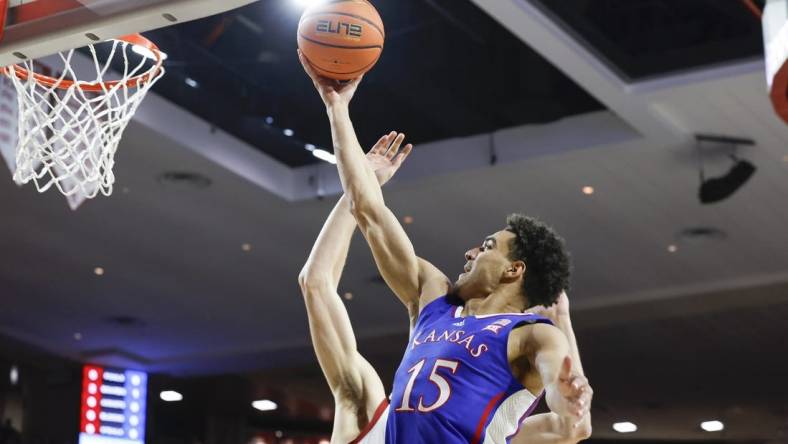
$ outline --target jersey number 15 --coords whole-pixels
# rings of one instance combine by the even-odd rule
[[[425,365],[426,359],[422,359],[408,370],[411,375],[403,393],[402,404],[394,411],[401,412],[411,412],[415,410],[426,413],[431,412],[441,407],[449,400],[451,393],[451,387],[448,381],[438,373],[438,369],[445,368],[453,374],[455,374],[460,362],[441,359],[437,359],[428,377],[429,381],[436,385],[439,391],[439,395],[436,401],[430,405],[424,405],[423,395],[419,395],[417,408],[415,409],[410,405],[411,392],[418,376]]]

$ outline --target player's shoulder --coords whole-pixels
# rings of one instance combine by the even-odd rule
[[[526,349],[538,348],[542,345],[554,342],[560,338],[563,334],[548,318],[534,314],[524,313],[520,316],[512,315],[511,319],[520,319],[519,323],[513,326],[510,336],[509,341],[521,345],[517,348]]]

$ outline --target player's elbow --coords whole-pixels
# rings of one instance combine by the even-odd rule
[[[330,277],[327,273],[313,271],[307,265],[302,270],[298,277],[298,283],[304,297],[308,297],[310,295],[316,294],[331,286]]]
[[[362,229],[377,220],[378,216],[385,207],[385,202],[381,199],[377,199],[367,194],[359,193],[359,194],[351,196],[351,212],[359,225]]]

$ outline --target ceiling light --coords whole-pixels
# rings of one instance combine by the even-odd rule
[[[189,77],[186,77],[185,80],[184,80],[187,85],[193,88],[195,88],[199,87],[199,83],[195,80]]]
[[[152,51],[146,47],[139,45],[132,45],[132,51],[142,56],[152,60],[156,60],[156,57],[153,51]],[[161,51],[160,52],[162,60],[167,60],[168,56],[165,52]]]
[[[270,116],[269,116],[265,118],[265,122],[270,125],[271,124],[273,124],[274,120],[274,118]]]
[[[247,243],[243,243],[241,247],[243,251],[247,252],[251,251],[252,247],[251,244]]]
[[[281,430],[277,430],[276,432],[275,430],[275,436],[278,438],[282,438],[283,436],[283,432]]]
[[[271,411],[276,410],[278,406],[275,402],[265,399],[267,400],[259,400],[252,402],[252,407],[260,411]]]
[[[305,143],[305,149],[309,151],[314,151],[316,148],[316,146],[312,144],[307,143],[306,145]]]
[[[667,247],[668,252],[673,253],[675,253],[677,250],[677,246],[672,244]]]
[[[582,188],[582,192],[587,195],[592,195],[594,192],[594,188],[590,186],[586,186]]]
[[[288,137],[292,137],[294,135],[294,131],[291,129],[288,128],[283,130],[283,134]]]
[[[182,394],[176,391],[163,391],[160,393],[160,397],[163,401],[168,402],[177,402],[182,400],[183,398]]]
[[[336,159],[335,155],[321,149],[316,149],[311,153],[317,158],[333,164],[336,164]]]
[[[104,275],[105,271],[104,268],[100,267],[96,267],[95,269],[94,267],[94,274],[98,276],[100,276]]]
[[[724,430],[724,425],[722,422],[715,420],[705,421],[701,423],[701,427],[704,431],[709,432],[716,432]]]
[[[83,337],[83,335],[79,332],[75,332],[73,336],[76,341],[81,341]]]
[[[613,424],[613,428],[616,432],[623,433],[631,433],[637,431],[637,427],[634,423],[630,422],[618,422]]]
[[[14,386],[18,384],[19,378],[19,372],[18,367],[14,365],[14,366],[11,367],[9,374],[9,381],[12,386]]]

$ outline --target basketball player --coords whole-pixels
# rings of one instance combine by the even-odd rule
[[[590,407],[591,391],[570,382],[581,376],[573,367],[567,338],[547,318],[522,312],[535,305],[553,305],[562,289],[568,286],[569,266],[562,240],[548,227],[533,219],[518,215],[509,217],[506,228],[486,237],[481,245],[466,252],[466,269],[454,284],[432,264],[416,256],[413,246],[393,213],[386,207],[377,178],[365,159],[350,118],[349,105],[362,77],[343,83],[317,76],[299,51],[299,56],[326,106],[342,185],[352,204],[352,212],[373,253],[380,272],[389,286],[409,310],[413,330],[409,344],[395,378],[386,427],[386,443],[491,443],[508,442],[517,432],[523,419],[531,414],[543,390],[549,408],[565,423],[583,425]],[[404,135],[396,135],[396,142],[401,144]]]
[[[388,404],[380,378],[371,366],[357,351],[351,324],[344,306],[337,295],[337,288],[356,223],[351,214],[348,198],[343,196],[329,216],[299,277],[299,282],[306,304],[312,340],[319,361],[335,399],[335,415],[332,443],[384,443]],[[551,413],[526,418],[524,426],[512,442],[516,443],[547,444],[574,443],[580,439],[579,430]],[[389,135],[382,138],[365,157],[380,184],[385,184],[400,167],[411,151],[410,144],[398,155],[402,140]],[[567,313],[557,325],[568,326],[567,334],[572,345],[572,357],[579,362],[569,319],[567,302],[558,306]],[[583,377],[572,381],[579,388],[587,388],[587,382]],[[552,309],[544,311],[549,315],[556,311]]]

